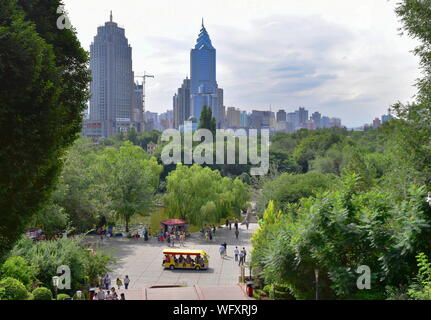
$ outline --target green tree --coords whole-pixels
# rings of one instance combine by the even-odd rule
[[[210,108],[205,105],[204,105],[202,109],[201,115],[200,118],[199,129],[206,129],[210,130],[213,134],[214,136],[216,133],[216,121],[212,114],[212,112],[211,108]]]
[[[227,177],[222,177],[219,171],[197,165],[189,167],[182,165],[178,165],[176,170],[171,173],[167,178],[167,192],[165,196],[165,206],[170,217],[181,218],[186,220],[193,225],[200,226],[211,223],[217,224],[224,218],[231,216],[239,216],[241,209],[245,209],[250,196],[247,186],[239,179],[233,180]]]
[[[62,156],[67,148],[73,143],[81,129],[82,113],[86,106],[88,95],[89,72],[87,67],[88,57],[84,49],[80,46],[74,29],[58,29],[55,22],[60,15],[56,11],[62,1],[52,0],[21,1],[11,0],[0,1],[0,90],[0,161],[0,208],[0,260],[4,257],[25,230],[26,226],[30,219],[48,199],[62,168]]]
[[[95,177],[100,183],[99,186],[101,191],[107,193],[111,200],[112,210],[116,213],[117,217],[123,220],[126,225],[126,232],[129,232],[129,226],[130,220],[135,214],[142,215],[148,214],[154,203],[154,196],[158,187],[160,174],[162,170],[162,166],[158,164],[155,158],[151,158],[141,147],[133,146],[130,142],[126,142],[125,145],[118,149],[107,147],[98,158],[98,164]]]
[[[23,283],[27,289],[30,289],[34,279],[34,272],[30,265],[24,258],[20,257],[12,257],[7,259],[1,268],[0,271],[2,278],[7,278],[7,277],[16,279]]]

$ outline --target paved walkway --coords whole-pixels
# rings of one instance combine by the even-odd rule
[[[240,269],[237,262],[234,261],[233,251],[236,245],[241,250],[244,246],[247,251],[247,260],[249,260],[251,251],[251,243],[250,238],[259,225],[255,223],[249,225],[249,230],[246,229],[245,225],[240,225],[240,235],[237,241],[235,237],[235,229],[229,230],[225,227],[218,229],[216,239],[212,241],[207,241],[200,238],[200,233],[194,234],[186,241],[185,246],[181,248],[192,249],[201,249],[206,251],[210,255],[209,266],[209,270],[204,271],[186,270],[164,270],[161,264],[163,257],[162,250],[168,248],[167,243],[159,243],[156,238],[146,242],[142,239],[133,239],[113,238],[104,240],[100,243],[100,247],[106,250],[110,250],[113,255],[119,260],[112,268],[111,277],[113,286],[118,276],[122,281],[127,274],[131,280],[129,289],[142,289],[146,287],[158,285],[182,285],[190,287],[195,285],[204,286],[228,286],[237,284],[240,276]],[[227,250],[227,256],[224,260],[220,257],[219,250],[220,244],[225,241],[228,245]],[[176,242],[175,247],[180,248]]]

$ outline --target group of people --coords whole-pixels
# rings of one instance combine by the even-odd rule
[[[234,252],[235,262],[239,262],[239,266],[244,265],[246,261],[247,252],[244,246],[241,252],[238,247],[235,247]],[[221,258],[223,259],[226,257],[227,253],[227,244],[225,241],[224,243],[220,245],[219,250]]]
[[[238,218],[235,218],[234,220],[235,234],[237,241],[239,238],[239,222]],[[226,227],[230,229],[228,230],[232,230],[232,222],[228,219],[226,219]],[[249,222],[246,222],[247,226],[247,230],[249,228],[248,223]]]
[[[183,265],[181,266],[185,267],[185,265],[190,265],[194,269],[195,265],[199,265],[200,267],[204,268],[205,265],[204,260],[201,255],[197,255],[193,260],[189,254],[185,259],[183,255],[179,255],[178,259],[176,255],[165,255],[164,263],[170,263],[172,258],[177,267]]]
[[[123,285],[123,283],[125,288],[127,291],[130,281],[130,280],[128,275],[127,274],[122,282],[120,278],[117,278],[116,283],[119,291]],[[101,282],[102,282],[100,287],[102,288],[103,287],[106,289],[104,290],[109,290],[111,287],[111,279],[108,273],[106,273],[104,277]]]
[[[125,300],[125,293],[118,294],[114,286],[111,286],[111,278],[107,272],[104,277],[100,279],[99,291],[93,295],[92,300]],[[118,289],[121,290],[123,286],[127,291],[130,283],[130,279],[128,275],[126,275],[123,280],[123,281],[119,278],[116,279],[115,283]]]
[[[246,261],[247,252],[244,246],[240,252],[237,246],[234,250],[235,261],[238,262],[239,262],[239,266],[244,265]]]
[[[109,290],[106,291],[106,294],[102,287],[100,287],[98,292],[95,294],[94,295],[92,299],[95,300],[127,300],[125,299],[125,295],[126,294],[122,293],[120,295],[119,297],[118,295],[115,288],[113,287]]]
[[[168,231],[162,231],[158,237],[158,240],[161,242],[167,241],[169,247],[174,247],[177,240],[179,241],[180,246],[185,246],[186,235],[186,231],[180,231],[175,228],[173,228],[170,232]]]
[[[201,229],[201,237],[206,239],[207,241],[211,241],[216,239],[216,228],[213,224],[212,226],[205,226],[205,227]]]

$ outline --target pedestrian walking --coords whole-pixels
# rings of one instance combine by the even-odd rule
[[[205,232],[205,237],[206,241],[209,241],[209,233],[207,232]]]
[[[229,219],[226,219],[226,228],[230,227],[229,226]]]
[[[247,252],[244,246],[242,251],[243,251],[244,260],[243,258],[243,263],[246,263],[246,260]]]
[[[224,259],[225,252],[225,248],[223,244],[221,246],[220,244],[219,250],[221,258]]]
[[[123,293],[121,293],[121,299],[119,300],[127,300],[125,298],[125,294]]]
[[[239,228],[239,221],[236,217],[235,220],[235,224],[234,222],[235,228],[237,231]]]
[[[108,273],[107,272],[104,278],[105,289],[108,290],[109,290],[109,289],[111,286],[111,279]]]
[[[170,233],[167,233],[167,237],[166,237],[168,244],[169,248],[171,245],[171,237]]]
[[[241,251],[239,255],[239,266],[244,265],[244,251]]]
[[[239,250],[237,246],[234,250],[235,262],[236,262],[240,261],[238,260],[239,254]]]
[[[232,223],[233,222],[229,221],[229,230],[232,230]]]
[[[118,290],[121,290],[121,286],[123,285],[123,282],[118,278],[117,277],[116,284],[118,288]]]
[[[130,280],[128,275],[126,275],[124,279],[124,285],[126,290],[128,290],[128,285],[129,287]]]
[[[237,241],[239,237],[239,232],[238,228],[235,232],[236,237]]]
[[[209,233],[209,238],[211,242],[213,239],[213,235],[211,231],[207,232]]]

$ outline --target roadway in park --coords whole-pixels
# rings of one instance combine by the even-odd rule
[[[251,223],[248,231],[245,225],[240,225],[239,240],[235,236],[235,229],[232,224],[232,231],[225,227],[217,229],[215,240],[209,241],[200,238],[200,233],[194,233],[187,239],[185,246],[181,246],[177,242],[174,248],[197,249],[205,250],[210,257],[208,270],[197,271],[193,270],[165,270],[162,266],[163,250],[169,248],[166,242],[162,243],[153,237],[147,242],[141,239],[111,238],[97,241],[101,249],[106,250],[119,260],[111,267],[112,271],[110,275],[112,281],[111,285],[116,287],[115,282],[118,276],[122,281],[125,275],[129,275],[130,281],[129,289],[140,289],[153,286],[180,285],[189,287],[197,285],[202,287],[221,286],[230,286],[238,284],[240,273],[239,262],[235,262],[233,252],[236,245],[241,250],[244,246],[247,251],[247,262],[251,255],[251,237],[258,227],[257,223]],[[219,247],[225,240],[227,244],[227,257],[221,258],[219,252]],[[248,268],[245,275],[249,274]]]

